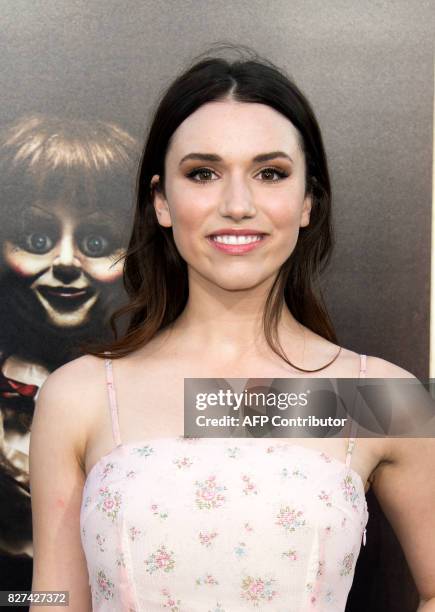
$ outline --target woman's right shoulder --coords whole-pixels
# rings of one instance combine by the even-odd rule
[[[101,412],[107,401],[104,360],[92,355],[83,355],[66,363],[50,373],[40,388],[36,397],[35,409],[31,432],[31,439],[34,434],[46,438],[47,442],[55,436],[59,436],[73,444],[78,456],[83,457],[87,442]]]
[[[104,360],[95,356],[86,354],[70,361],[59,367],[50,373],[40,388],[37,397],[37,401],[41,396],[46,400],[55,399],[58,403],[60,399],[70,404],[80,406],[91,404],[94,399],[103,395],[105,391],[105,377]]]

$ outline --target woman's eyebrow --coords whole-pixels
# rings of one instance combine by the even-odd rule
[[[221,157],[216,154],[208,153],[198,153],[194,152],[186,155],[180,160],[179,165],[180,165],[185,161],[190,159],[203,161],[214,162],[219,162],[223,161]],[[261,163],[273,160],[273,159],[282,158],[288,159],[289,161],[293,162],[292,158],[286,153],[282,151],[272,151],[274,152],[260,154],[254,157],[252,161]]]

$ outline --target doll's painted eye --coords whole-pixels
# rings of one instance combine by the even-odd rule
[[[76,244],[82,253],[87,257],[94,258],[105,257],[109,256],[122,246],[122,236],[114,228],[107,224],[93,223],[87,223],[78,228],[75,235]]]
[[[102,235],[96,234],[90,234],[81,241],[80,247],[82,251],[86,256],[91,257],[101,257],[110,254],[112,250],[111,245],[109,240]]]
[[[45,233],[38,232],[34,232],[24,236],[22,240],[22,244],[23,248],[29,252],[36,254],[44,254],[50,251],[53,247],[55,243],[54,239],[49,234]]]

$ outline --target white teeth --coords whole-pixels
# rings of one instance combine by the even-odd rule
[[[225,244],[234,244],[232,245],[241,244],[247,244],[255,242],[260,240],[263,238],[259,235],[218,235],[216,236],[212,236],[212,239],[217,242]]]

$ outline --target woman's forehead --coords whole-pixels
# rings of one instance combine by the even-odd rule
[[[232,100],[223,100],[208,103],[202,106],[184,120],[174,133],[168,153],[174,159],[179,159],[192,152],[215,153],[223,157],[253,156],[263,153],[280,150],[286,152],[292,159],[301,154],[300,139],[299,133],[290,120],[274,109],[264,104],[240,102]]]

